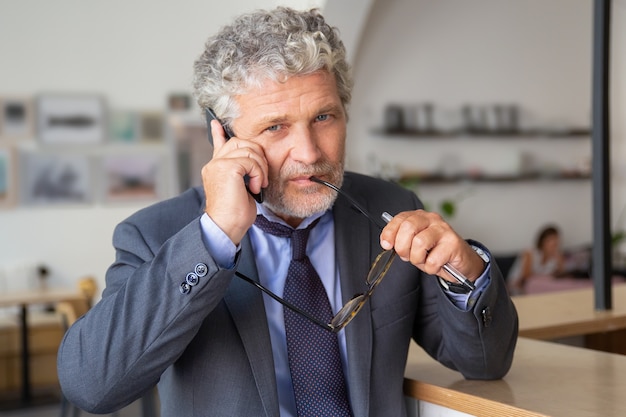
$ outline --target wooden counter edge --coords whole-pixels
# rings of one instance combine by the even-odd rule
[[[533,339],[544,340],[552,340],[558,338],[591,334],[614,331],[626,328],[626,317],[600,317],[593,320],[588,320],[570,323],[550,324],[543,326],[538,326],[534,328],[522,328],[519,332],[519,336]]]
[[[472,415],[484,417],[499,417],[503,416],[518,417],[548,417],[547,415],[519,408],[503,403],[461,392],[453,389],[445,388],[416,380],[405,378],[404,383],[404,392],[406,396]]]

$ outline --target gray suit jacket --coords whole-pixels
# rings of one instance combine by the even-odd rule
[[[158,382],[163,417],[200,416],[278,416],[279,408],[270,339],[261,291],[233,275],[235,270],[219,268],[203,244],[199,219],[204,208],[204,193],[198,188],[140,211],[119,224],[114,233],[116,259],[107,272],[107,285],[101,301],[68,330],[59,350],[58,363],[59,378],[64,392],[70,401],[87,411],[106,413],[132,402]],[[404,416],[403,377],[409,342],[412,337],[431,355],[447,366],[460,371],[466,378],[493,379],[502,377],[510,367],[517,335],[517,316],[498,268],[492,264],[490,283],[469,312],[462,312],[452,304],[434,278],[397,259],[386,277],[357,317],[346,328],[349,394],[355,416]],[[364,279],[372,261],[380,251],[378,229],[340,197],[333,208],[336,235],[336,253],[344,301],[365,290]],[[348,173],[343,188],[375,215],[386,210],[392,214],[423,207],[414,194],[384,181]],[[255,279],[257,274],[249,240],[245,238],[234,268]],[[206,265],[209,272],[186,294],[180,293],[181,284],[198,263]]]

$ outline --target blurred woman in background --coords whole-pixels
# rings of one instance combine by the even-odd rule
[[[511,294],[519,294],[524,292],[524,287],[528,278],[534,275],[544,275],[558,276],[564,272],[564,257],[561,247],[560,233],[558,228],[553,225],[549,225],[541,229],[537,238],[535,248],[524,251],[516,260],[510,270],[507,281],[509,284]]]

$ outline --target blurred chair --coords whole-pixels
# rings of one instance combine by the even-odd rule
[[[97,285],[95,279],[91,277],[86,277],[78,281],[78,289],[87,297],[82,301],[66,301],[58,302],[55,307],[56,312],[60,315],[63,323],[64,331],[67,331],[71,325],[91,308],[93,298],[97,290]],[[156,386],[143,396],[141,400],[142,417],[158,417],[156,402]],[[82,410],[75,406],[65,397],[61,391],[61,398],[60,417],[79,417]],[[115,412],[110,416],[119,417],[119,412]]]
[[[89,309],[88,300],[86,300],[82,303],[80,303],[69,301],[63,301],[56,303],[55,308],[56,313],[60,315],[64,331],[65,333],[73,323]],[[66,417],[70,416],[75,417],[79,417],[82,410],[77,407],[70,402],[69,402],[61,390],[60,417]],[[114,413],[113,416],[118,417],[118,413]]]
[[[97,291],[97,284],[95,278],[88,276],[87,277],[81,278],[78,282],[78,288],[81,293],[86,297],[89,309],[91,308],[93,301],[95,295]]]
[[[77,319],[88,311],[89,307],[89,301],[86,300],[82,303],[68,301],[64,301],[56,303],[55,308],[56,313],[60,315],[65,333],[69,328]],[[79,417],[82,410],[71,403],[65,396],[61,390],[60,417],[66,417],[70,416],[75,417]],[[113,417],[120,417],[117,412],[112,414]]]

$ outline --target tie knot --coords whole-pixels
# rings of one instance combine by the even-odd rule
[[[292,259],[297,260],[302,260],[306,255],[306,247],[310,230],[319,222],[319,218],[314,221],[306,229],[296,229],[274,222],[270,221],[261,215],[258,215],[254,224],[266,233],[281,237],[286,237],[291,238],[292,248],[293,252]]]

